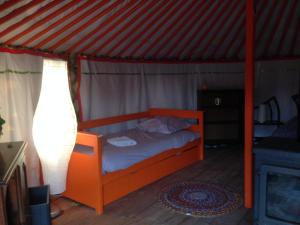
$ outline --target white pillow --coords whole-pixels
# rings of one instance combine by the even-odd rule
[[[154,132],[166,134],[170,134],[187,128],[191,125],[184,120],[176,117],[159,116],[144,121],[138,124],[137,127],[138,128],[144,131],[149,132]]]

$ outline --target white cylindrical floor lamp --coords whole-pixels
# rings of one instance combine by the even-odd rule
[[[67,62],[63,61],[45,59],[43,62],[43,70],[41,90],[38,103],[33,120],[33,140],[41,161],[44,183],[50,185],[50,194],[55,195],[60,194],[65,191],[66,183],[66,179],[69,159],[75,144],[77,131],[77,122],[74,107],[71,98],[68,80]]]

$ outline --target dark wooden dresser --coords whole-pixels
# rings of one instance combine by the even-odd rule
[[[205,142],[207,145],[230,144],[243,144],[244,116],[244,90],[198,90],[198,110],[202,110],[205,111]]]
[[[0,143],[0,225],[23,225],[28,224],[28,193],[26,177],[26,173],[24,161],[24,153],[26,146],[26,142],[14,142],[10,143]]]

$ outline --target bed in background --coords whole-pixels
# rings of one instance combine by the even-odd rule
[[[85,130],[91,128],[124,122],[126,121],[159,116],[169,116],[187,119],[192,119],[197,120],[197,124],[189,126],[186,130],[192,131],[197,134],[195,138],[188,137],[184,137],[187,133],[183,131],[183,136],[175,137],[178,133],[171,137],[172,144],[164,151],[155,145],[156,151],[141,161],[139,161],[128,167],[126,165],[121,168],[109,169],[109,166],[103,167],[103,156],[108,157],[104,153],[104,146],[108,137],[83,131],[78,132],[76,143],[83,147],[80,151],[74,150],[70,159],[67,180],[67,187],[64,196],[96,209],[97,213],[102,214],[104,206],[146,185],[196,162],[204,159],[204,145],[203,138],[204,134],[203,121],[203,112],[197,111],[166,109],[151,109],[145,112],[100,119],[92,120],[79,123],[79,130]],[[123,158],[116,155],[117,161]],[[182,138],[187,140],[181,143]],[[138,149],[134,151],[138,154]],[[133,157],[138,156],[133,153]],[[186,142],[183,146],[180,145]]]
[[[285,122],[284,125],[279,126],[272,134],[271,136],[274,137],[284,138],[293,139],[299,139],[299,120],[298,122],[299,108],[300,104],[299,103],[299,96],[300,95],[296,94],[292,96],[291,97],[297,108],[298,114],[298,115]]]

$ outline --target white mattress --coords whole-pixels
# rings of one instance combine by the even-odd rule
[[[131,130],[122,131],[117,133],[111,134],[104,136],[103,146],[102,165],[103,172],[112,172],[118,170],[127,168],[134,164],[144,160],[150,157],[172,148],[178,148],[183,146],[187,143],[192,141],[198,138],[199,134],[194,132],[185,130],[170,134],[152,133],[144,132],[138,129],[129,129]],[[107,139],[122,136],[126,136],[136,141],[137,145],[125,147],[117,147],[112,145],[107,142]]]

